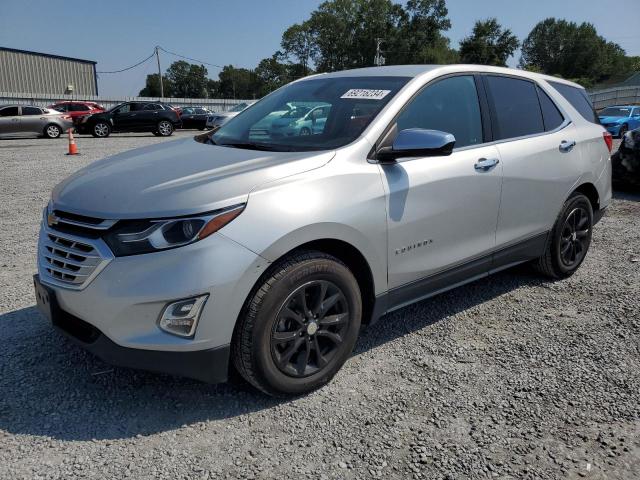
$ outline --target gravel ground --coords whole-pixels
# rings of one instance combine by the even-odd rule
[[[34,308],[31,277],[35,270],[36,235],[41,212],[53,185],[81,166],[111,153],[164,140],[145,135],[118,135],[107,139],[79,138],[80,157],[67,157],[65,140],[0,140],[0,165],[2,169],[0,249],[0,479],[41,478],[291,478],[496,478],[527,479],[577,478],[640,479],[640,196],[619,195],[594,233],[591,251],[581,269],[569,281],[549,282],[520,267],[395,312],[364,332],[352,358],[329,386],[303,398],[285,401],[268,398],[241,384],[211,386],[176,378],[110,367],[68,342],[47,325]]]

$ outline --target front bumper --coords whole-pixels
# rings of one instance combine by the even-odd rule
[[[268,264],[266,260],[217,232],[203,240],[187,246],[154,253],[112,258],[97,275],[79,289],[67,288],[51,279],[39,260],[39,277],[43,284],[54,292],[57,304],[66,319],[76,319],[96,330],[96,341],[80,343],[83,347],[95,353],[106,361],[119,365],[177,374],[208,381],[221,381],[226,374],[206,371],[212,360],[226,368],[228,352],[237,318],[250,291]],[[159,318],[167,303],[209,293],[209,298],[202,310],[194,336],[190,338],[179,337],[161,330],[158,325]],[[49,231],[43,223],[40,242],[40,257],[44,238]]]
[[[115,343],[94,326],[60,309],[54,296],[48,296],[51,305],[53,326],[76,344],[110,364],[122,367],[138,369],[190,378],[209,383],[218,383],[227,381],[228,374],[230,346],[226,345],[215,348],[193,351],[182,352],[155,350],[147,350],[123,347]],[[39,281],[39,276],[35,274],[34,279],[37,288]]]

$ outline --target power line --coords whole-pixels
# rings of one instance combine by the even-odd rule
[[[143,60],[133,65],[120,70],[112,71],[98,71],[95,73],[102,74],[109,74],[120,73],[134,68],[144,63],[150,59],[155,55],[155,50],[154,52]]]
[[[207,65],[222,69],[224,68],[223,66],[200,60],[189,57],[173,52],[167,50],[161,46],[158,46],[157,48],[168,54],[172,55],[188,60],[206,65]]]

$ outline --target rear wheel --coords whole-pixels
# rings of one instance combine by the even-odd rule
[[[105,138],[109,136],[111,132],[111,127],[108,122],[100,121],[93,125],[93,127],[91,131],[92,135],[97,138]]]
[[[560,279],[568,277],[575,273],[583,261],[588,251],[591,242],[593,219],[593,211],[590,201],[585,195],[576,192],[566,201],[554,225],[549,237],[544,255],[537,260],[536,267],[542,273],[552,278]]]
[[[163,120],[158,123],[156,132],[157,131],[160,137],[161,136],[169,136],[173,134],[174,128],[172,123],[166,120]]]
[[[348,358],[356,342],[361,322],[362,306],[359,287],[355,278],[349,269],[336,258],[320,252],[311,251],[293,254],[277,264],[249,297],[237,325],[232,346],[232,356],[235,367],[247,381],[264,392],[275,396],[304,394],[328,383]]]
[[[43,134],[48,138],[57,138],[61,136],[62,130],[58,125],[54,124],[50,124],[45,127]]]

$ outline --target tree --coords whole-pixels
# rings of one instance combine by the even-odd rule
[[[191,64],[185,61],[181,60],[171,64],[166,73],[166,77],[171,87],[171,96],[189,98],[201,98],[207,96],[208,74],[207,68],[202,65]],[[165,96],[168,96],[165,90]]]
[[[139,92],[139,96],[148,97],[160,97],[161,93],[160,89],[159,74],[151,74],[147,75],[145,87]],[[164,76],[163,77],[164,96],[170,96],[172,89],[172,85],[170,81]]]
[[[615,73],[625,68],[627,62],[624,50],[618,45],[599,36],[594,26],[586,22],[579,25],[574,22],[549,18],[538,23],[523,42],[520,64],[524,69],[537,68],[544,73],[589,83],[597,82],[605,80]]]
[[[281,45],[286,56],[293,57],[302,67],[305,75],[308,70],[310,60],[315,53],[312,34],[309,23],[306,22],[302,24],[295,24],[290,27],[283,33],[282,38]]]
[[[485,21],[477,21],[474,26],[472,34],[461,41],[459,53],[461,62],[465,63],[487,65],[506,66],[506,61],[514,52],[519,46],[519,42],[516,36],[512,34],[511,30],[502,28],[495,18],[491,18]]]

